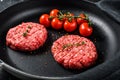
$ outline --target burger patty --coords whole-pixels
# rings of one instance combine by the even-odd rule
[[[46,28],[42,25],[37,23],[29,22],[25,22],[27,23],[23,23],[18,25],[17,26],[10,29],[9,30],[6,37],[6,45],[15,50],[26,51],[32,51],[37,49],[44,44],[47,38],[47,32]]]
[[[95,62],[97,58],[97,53],[95,45],[88,39],[83,37],[81,37],[77,35],[65,35],[67,36],[63,36],[56,40],[53,44],[51,48],[51,49],[53,56],[58,63],[62,65],[66,68],[73,69],[79,69],[86,68],[90,66],[94,63],[95,63]]]

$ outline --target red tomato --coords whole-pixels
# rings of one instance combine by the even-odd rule
[[[53,20],[51,22],[52,28],[53,28],[57,30],[61,29],[63,25],[63,21],[62,21],[57,18],[53,18]]]
[[[79,31],[82,36],[86,36],[86,37],[91,35],[93,31],[93,29],[90,25],[89,27],[89,24],[85,22],[86,23],[82,23],[79,28]]]
[[[57,9],[53,9],[52,11],[51,9],[50,16],[57,17],[59,10]]]
[[[72,32],[76,30],[77,26],[77,22],[73,19],[70,23],[67,19],[64,23],[64,30],[68,32]]]
[[[77,18],[77,22],[79,25],[83,23],[83,22],[87,22],[89,21],[85,20],[86,17],[84,13],[80,13],[82,14],[78,15],[82,18]]]
[[[47,14],[42,14],[44,15],[40,16],[39,20],[40,24],[44,25],[46,27],[50,27],[51,23],[51,21],[49,19],[49,15]]]

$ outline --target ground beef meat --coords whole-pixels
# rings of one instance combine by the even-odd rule
[[[47,32],[46,28],[42,25],[37,23],[29,22],[25,22],[27,23],[23,23],[18,25],[17,26],[10,29],[9,30],[6,37],[6,45],[15,50],[26,51],[32,51],[37,49],[44,44],[47,38]]]
[[[96,61],[97,57],[97,53],[95,45],[88,39],[84,37],[80,37],[79,35],[67,35],[63,36],[56,40],[53,44],[51,48],[51,49],[53,56],[58,63],[62,65],[66,68],[73,69],[81,69],[86,68],[90,66]]]

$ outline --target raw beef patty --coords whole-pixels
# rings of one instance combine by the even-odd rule
[[[86,68],[90,66],[94,63],[95,63],[95,62],[97,58],[97,53],[95,45],[88,39],[84,37],[80,37],[79,35],[67,35],[63,36],[56,40],[53,44],[51,48],[51,49],[53,56],[58,63],[62,65],[66,68],[71,69],[81,69]]]
[[[6,45],[15,50],[26,51],[32,51],[37,49],[44,44],[47,38],[47,32],[46,28],[42,25],[37,23],[29,22],[25,22],[27,23],[23,23],[18,25],[17,26],[10,29],[9,30],[6,37]]]

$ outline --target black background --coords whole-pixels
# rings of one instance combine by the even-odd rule
[[[111,12],[107,12],[107,13],[113,17],[116,21],[117,22],[120,24],[120,7],[119,3],[120,5],[120,0],[101,0],[104,2],[101,3],[103,8],[106,9],[106,12],[107,10]],[[19,3],[23,1],[26,1],[24,0],[0,0],[0,12],[1,12],[7,8],[15,4]],[[13,76],[0,68],[0,80],[22,80],[20,79],[19,79]],[[110,75],[111,76],[108,76],[104,79],[101,80],[120,80],[120,69],[118,70]],[[100,0],[88,0],[91,1],[96,2]]]

